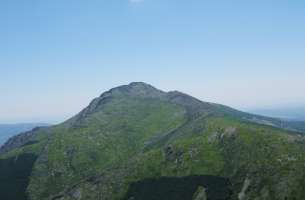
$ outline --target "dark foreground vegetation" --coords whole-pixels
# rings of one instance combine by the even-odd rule
[[[29,177],[31,173],[32,168],[37,157],[36,155],[32,154],[22,154],[15,157],[4,159],[0,159],[0,199],[7,200],[27,200],[26,193],[25,192],[29,182]]]
[[[232,194],[229,180],[225,178],[213,176],[189,176],[187,177],[164,177],[156,179],[147,179],[131,184],[130,188],[126,197],[125,200],[144,200],[142,199],[149,200],[192,200],[195,194],[199,187],[204,187],[206,190],[207,199],[212,200],[228,200]]]

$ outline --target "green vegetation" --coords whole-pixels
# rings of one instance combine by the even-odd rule
[[[143,83],[133,83],[129,85],[113,89],[93,101],[89,106],[77,115],[62,124],[45,129],[35,131],[16,145],[6,147],[7,151],[0,155],[1,159],[12,159],[26,153],[36,156],[34,166],[30,168],[31,173],[27,187],[28,200],[60,199],[65,200],[92,200],[101,199],[118,200],[127,198],[131,191],[138,191],[142,186],[143,180],[163,180],[162,177],[178,177],[170,179],[179,182],[183,177],[202,176],[212,176],[219,179],[228,179],[232,185],[232,194],[231,199],[282,200],[305,199],[305,138],[300,134],[284,130],[277,126],[277,120],[246,114],[221,105],[201,102],[189,96],[177,92],[165,93]],[[199,188],[196,184],[188,196]],[[270,123],[271,126],[261,123],[262,121]],[[139,182],[136,188],[130,187]],[[214,198],[207,193],[209,199]],[[23,190],[19,195],[25,195]],[[3,170],[7,170],[5,165]]]

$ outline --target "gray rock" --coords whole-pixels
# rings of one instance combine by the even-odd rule
[[[206,188],[205,188],[201,186],[199,186],[197,190],[194,194],[192,200],[206,200],[208,199],[207,196],[206,192]]]

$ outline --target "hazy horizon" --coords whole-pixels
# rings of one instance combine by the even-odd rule
[[[282,118],[305,121],[305,103],[303,104],[294,104],[272,105],[257,106],[249,107],[235,107],[231,106],[232,108],[238,109],[242,111],[266,116]],[[85,103],[79,107],[79,109],[74,112],[65,115],[59,116],[47,116],[47,112],[45,116],[38,116],[34,118],[29,118],[8,120],[4,120],[0,121],[0,124],[17,124],[40,123],[44,123],[55,124],[63,122],[68,119],[79,113],[83,109],[95,98],[99,96],[104,92],[108,91],[110,88],[90,99]],[[228,106],[230,106],[222,103],[218,102],[207,101],[207,102],[218,103]],[[204,99],[201,99],[195,96],[192,96],[202,101],[206,101]],[[175,91],[173,90],[168,90],[164,92]],[[156,89],[161,89],[160,87]],[[118,86],[113,86],[116,87]]]
[[[219,1],[129,0],[101,1],[84,2],[80,0],[72,1],[19,1],[5,0],[0,2],[0,22],[2,26],[0,41],[2,45],[0,52],[0,123],[39,122],[58,123],[76,114],[94,98],[113,87],[137,81],[146,82],[165,91],[178,90],[204,101],[219,103],[246,111],[261,109],[293,107],[304,107],[305,103],[305,2],[300,0],[292,1],[264,1],[260,0],[253,2],[237,1]]]

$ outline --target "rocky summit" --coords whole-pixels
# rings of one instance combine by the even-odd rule
[[[0,148],[0,200],[206,200],[305,200],[305,194],[305,126],[305,122],[292,122],[245,113],[222,105],[204,102],[178,91],[164,92],[145,83],[137,82],[111,89],[95,99],[77,115],[58,125],[36,129],[13,137]]]

